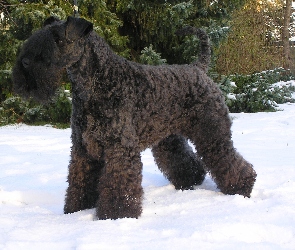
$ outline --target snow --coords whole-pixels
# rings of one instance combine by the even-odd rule
[[[59,130],[48,126],[38,127],[23,125],[0,127],[0,249],[10,250],[19,249],[41,250],[77,249],[81,250],[100,249],[239,249],[295,249],[295,104],[280,105],[281,111],[271,113],[239,114],[230,114],[233,118],[233,138],[235,146],[244,157],[253,164],[258,176],[250,199],[237,195],[225,195],[220,192],[208,174],[202,186],[196,186],[195,190],[177,191],[162,175],[155,166],[150,150],[142,152],[142,160],[144,165],[143,178],[144,195],[142,216],[138,219],[126,219],[99,221],[94,218],[95,211],[92,209],[64,215],[63,210],[65,191],[67,187],[66,179],[71,145],[70,138],[71,129]]]
[[[291,81],[280,81],[271,85],[274,87],[280,87],[278,88],[287,87],[295,87],[295,81],[293,80],[289,80]]]

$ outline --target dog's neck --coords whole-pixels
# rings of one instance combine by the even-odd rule
[[[120,65],[127,60],[115,54],[103,38],[102,38],[93,31],[89,35],[82,40],[84,49],[80,59],[75,63],[67,69],[68,75],[72,85],[73,94],[76,95],[85,100],[92,98],[87,94],[89,89],[96,89],[99,84],[105,84],[102,79],[106,73],[107,75],[110,70],[114,72],[116,69],[122,70]],[[110,67],[111,64],[114,67]]]
[[[84,38],[84,45],[83,43],[84,50],[82,54],[80,59],[70,67],[67,69],[70,76],[72,82],[81,83],[83,82],[82,79],[76,80],[75,78],[80,75],[85,81],[87,77],[95,75],[95,72],[100,71],[107,67],[107,63],[119,60],[120,57],[115,54],[104,40],[104,39],[98,36],[93,30],[88,36]]]

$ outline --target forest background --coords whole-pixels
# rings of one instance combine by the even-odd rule
[[[93,23],[95,31],[104,38],[114,51],[127,59],[147,64],[178,64],[189,63],[197,59],[198,49],[198,40],[195,36],[177,37],[174,32],[183,26],[188,25],[204,28],[210,36],[212,47],[212,60],[209,74],[219,86],[223,92],[228,106],[231,112],[276,111],[276,103],[293,102],[292,93],[295,89],[294,85],[288,81],[294,79],[295,74],[294,59],[294,43],[291,38],[295,36],[294,14],[291,0],[230,0],[221,1],[215,0],[192,0],[188,1],[178,0],[77,0],[79,9],[79,15]],[[0,125],[18,122],[33,123],[50,123],[60,126],[68,126],[71,111],[70,85],[65,75],[63,86],[49,105],[38,105],[31,100],[23,100],[12,93],[11,71],[17,56],[20,47],[33,32],[41,28],[44,20],[50,16],[54,16],[63,19],[73,14],[73,0],[0,0]],[[281,80],[287,84],[273,85]]]

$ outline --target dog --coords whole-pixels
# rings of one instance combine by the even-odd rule
[[[151,148],[157,165],[171,183],[178,189],[192,189],[194,185],[201,184],[208,171],[222,193],[226,194],[238,194],[249,198],[256,179],[256,174],[252,165],[243,158],[235,149],[231,137],[231,121],[228,110],[221,92],[217,86],[207,75],[208,66],[210,62],[210,44],[208,36],[203,30],[191,27],[186,27],[179,31],[178,35],[196,35],[200,41],[200,50],[197,62],[187,65],[169,65],[151,66],[129,61],[115,54],[103,39],[93,31],[93,24],[82,18],[69,17],[64,21],[51,17],[45,21],[43,28],[33,34],[24,44],[13,69],[14,91],[24,97],[32,97],[38,101],[43,102],[49,101],[60,85],[63,70],[66,69],[72,85],[72,116],[71,120],[72,136],[72,145],[64,212],[69,213],[96,207],[96,214],[98,219],[138,218],[142,212],[143,189],[141,185],[142,177],[142,166],[140,154],[145,148]],[[188,144],[188,138],[196,148],[196,154]]]

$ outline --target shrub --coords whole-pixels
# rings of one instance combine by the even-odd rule
[[[0,70],[0,102],[5,100],[6,99],[11,96],[12,87],[11,76],[11,70]]]
[[[71,106],[72,106],[71,102],[70,91],[63,88],[62,88],[57,91],[57,92],[55,96],[50,104],[45,106],[47,112],[48,120],[49,122],[54,124],[59,123],[68,123],[70,122],[71,112]]]
[[[56,95],[50,103],[43,105],[37,104],[31,99],[26,101],[17,96],[13,96],[8,98],[0,104],[0,125],[1,126],[13,123],[20,123],[22,122],[28,124],[41,124],[48,123],[62,127],[68,127],[70,122],[71,110],[71,105],[70,92],[63,87],[58,90]]]
[[[288,102],[295,102],[294,98],[292,98],[292,94],[295,90],[295,86],[285,81],[293,80],[294,78],[290,72],[280,68],[276,69],[248,75],[237,74],[221,78],[219,86],[225,96],[226,102],[231,112],[248,112],[271,111],[277,111],[277,104]]]
[[[152,45],[148,46],[150,47],[146,47],[140,52],[142,53],[140,57],[140,62],[144,64],[153,65],[161,65],[166,63],[166,59],[161,59],[161,54],[154,51]]]
[[[18,97],[10,97],[1,103],[0,112],[0,125],[5,125],[11,123],[19,122],[22,120],[22,116],[24,113],[26,109],[26,103],[22,102],[22,100]]]

